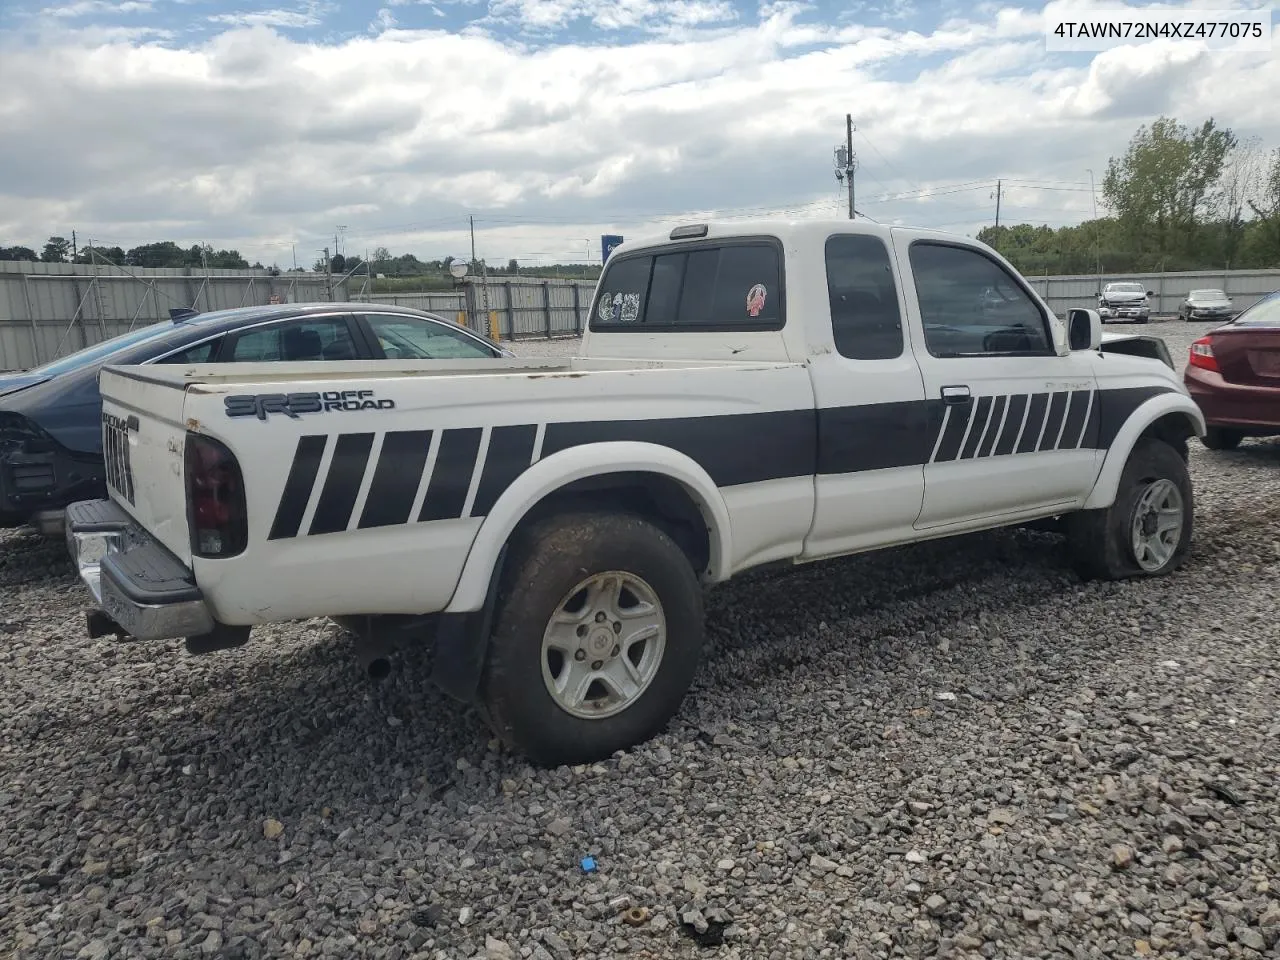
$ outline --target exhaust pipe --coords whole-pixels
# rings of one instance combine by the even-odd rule
[[[357,642],[356,655],[361,670],[375,683],[380,682],[390,675],[392,668],[390,656],[390,646],[375,632],[371,635],[362,636]]]
[[[391,661],[387,656],[379,654],[360,657],[362,667],[370,679],[375,682],[379,682],[385,679],[391,673]]]
[[[392,653],[404,640],[419,636],[416,627],[420,618],[359,615],[345,615],[331,618],[351,636],[359,668],[374,684],[383,681],[393,672]]]

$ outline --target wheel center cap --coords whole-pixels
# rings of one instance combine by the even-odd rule
[[[612,647],[614,640],[613,631],[606,628],[600,628],[591,632],[588,639],[588,646],[592,653],[601,654],[608,652]]]

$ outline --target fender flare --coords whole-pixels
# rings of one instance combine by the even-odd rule
[[[663,475],[681,484],[707,519],[710,547],[709,571],[712,582],[724,579],[732,553],[730,518],[723,497],[707,472],[689,456],[659,444],[629,441],[611,441],[574,446],[532,463],[501,495],[483,521],[469,551],[455,590],[444,613],[472,613],[484,605],[495,563],[513,531],[530,510],[544,498],[572,482],[586,478],[624,472],[639,472]]]
[[[1082,507],[1087,510],[1108,508],[1115,500],[1121,474],[1140,435],[1155,421],[1171,413],[1183,414],[1191,419],[1196,436],[1203,436],[1206,428],[1203,413],[1189,396],[1179,391],[1172,390],[1146,400],[1131,412],[1111,443],[1092,491]]]

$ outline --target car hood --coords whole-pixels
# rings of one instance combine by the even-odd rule
[[[29,373],[14,373],[12,374],[0,374],[0,397],[6,396],[35,385],[45,382],[50,378],[44,375]]]
[[[1114,292],[1102,294],[1102,299],[1109,302],[1118,303],[1144,300],[1146,297],[1145,293]]]
[[[1188,304],[1193,308],[1226,308],[1230,306],[1231,301],[1224,299],[1188,299]]]

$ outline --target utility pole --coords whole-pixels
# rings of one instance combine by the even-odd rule
[[[471,256],[472,266],[474,267],[477,261],[474,227],[474,215],[469,216],[471,250]]]
[[[849,159],[849,165],[847,170],[848,200],[848,216],[851,220],[855,218],[855,208],[854,161],[855,157],[852,144],[853,127],[851,114],[846,114],[846,147]]]
[[[329,249],[327,247],[323,249],[324,260],[325,280],[326,298],[332,302],[333,294],[331,283],[332,274],[331,273],[331,263]]]
[[[72,232],[72,262],[76,262],[77,252],[77,241],[75,228]]]
[[[997,184],[996,199],[995,228],[998,233],[1000,222],[1000,211],[1002,187],[1002,181],[998,179]]]
[[[1094,187],[1094,175],[1092,169],[1087,169],[1090,179],[1093,215],[1095,257],[1095,266],[1098,283],[1098,294],[1101,295],[1102,285],[1102,274],[1100,262],[1100,226],[1098,220],[1096,202],[1096,195]]]
[[[836,147],[834,154],[835,166],[835,175],[838,182],[846,182],[848,191],[848,217],[852,220],[855,216],[855,200],[854,171],[856,167],[856,157],[852,145],[852,134],[854,129],[851,114],[846,114],[846,143]]]

